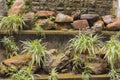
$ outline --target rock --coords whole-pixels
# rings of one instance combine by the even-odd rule
[[[45,30],[48,30],[54,28],[55,27],[55,23],[50,20],[46,19],[40,19],[36,21],[38,22],[37,23]]]
[[[5,77],[5,74],[8,74],[9,71],[7,67],[3,65],[0,65],[0,77]]]
[[[7,58],[8,53],[6,53],[6,50],[0,49],[0,63]]]
[[[13,66],[18,67],[26,65],[28,65],[31,59],[31,54],[22,54],[24,55],[20,55],[14,56],[9,59],[3,61],[2,63],[7,66]]]
[[[27,13],[23,16],[25,20],[33,20],[35,16],[35,13],[33,12],[29,12]]]
[[[87,20],[77,20],[72,23],[73,28],[78,29],[84,29],[89,28],[89,25]]]
[[[51,54],[56,55],[58,52],[58,50],[56,49],[50,49],[48,52]]]
[[[102,59],[97,57],[98,58],[92,57],[94,58],[90,57],[88,58],[88,62],[85,62],[85,66],[89,66],[93,74],[103,74],[107,72],[107,70],[106,70],[108,66],[107,62],[106,61]]]
[[[43,67],[46,72],[49,73],[53,68],[57,68],[55,69],[59,72],[66,67],[69,63],[69,58],[67,56],[63,55],[57,55],[57,56],[50,54],[48,54],[45,60],[46,60],[44,67]]]
[[[105,26],[103,21],[99,20],[100,21],[95,22],[94,26],[92,28],[97,32],[103,31],[102,30],[104,26]]]
[[[61,73],[68,73],[70,71],[68,69],[65,69],[61,70]]]
[[[11,68],[15,68],[17,70],[22,68],[25,67],[29,66],[32,59],[32,55],[30,54],[24,54],[20,55],[14,56],[9,59],[7,59],[2,62],[4,64],[0,65],[0,74],[3,75],[4,75],[10,72],[9,68],[10,69]],[[32,71],[35,72],[38,70],[39,70],[40,66],[39,68],[38,64],[34,64],[33,66],[32,64]],[[6,70],[5,71],[5,69],[6,69]],[[2,72],[3,71],[5,72]]]
[[[56,29],[58,30],[67,29],[71,29],[72,28],[70,23],[58,23]]]
[[[3,16],[5,16],[6,12],[7,14],[7,9],[6,0],[0,0],[0,17]]]
[[[33,25],[34,27],[35,17],[35,13],[33,12],[30,12],[26,13],[24,16],[23,14],[24,21],[25,19],[25,24],[26,24],[24,28],[22,29],[26,30],[30,29],[28,30],[32,29]]]
[[[118,71],[119,70],[120,73],[120,64],[117,63],[120,63],[120,60],[116,60],[115,63],[115,67]]]
[[[88,20],[88,22],[91,28],[93,26],[95,22],[99,20],[99,15],[97,14],[83,14],[82,16],[81,14],[81,19],[86,20]]]
[[[14,14],[18,15],[22,13],[23,13],[25,5],[25,4],[24,0],[16,0],[13,4],[9,11],[9,14]]]
[[[74,20],[80,20],[81,16],[81,11],[74,11],[73,13],[72,11],[72,16]]]
[[[82,14],[81,17],[81,19],[88,19],[86,20],[91,19],[98,18],[100,16],[97,14]]]
[[[36,1],[32,2],[32,5],[35,6],[39,6],[41,4],[38,2],[34,2]]]
[[[57,7],[56,10],[59,11],[64,11],[64,8],[62,7]]]
[[[94,27],[104,27],[104,22],[102,20],[98,20],[100,21],[95,22]]]
[[[120,16],[118,19],[117,17],[114,21],[113,19],[113,22],[107,25],[106,28],[108,30],[120,30]]]
[[[51,11],[37,11],[36,16],[41,17],[45,17],[54,16],[55,14],[55,12]]]
[[[57,15],[55,21],[56,22],[73,22],[73,18],[67,15],[60,13],[58,14]]]
[[[111,23],[113,21],[114,17],[115,16],[109,15],[104,15],[106,16],[102,16],[103,21],[107,24]]]

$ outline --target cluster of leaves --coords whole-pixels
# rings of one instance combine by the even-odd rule
[[[12,75],[12,80],[35,80],[33,75],[31,67],[26,67],[28,68],[24,67],[19,70],[15,70],[11,75]]]
[[[108,41],[105,48],[106,48],[106,52],[105,57],[107,59],[108,63],[110,63],[112,69],[116,68],[114,66],[114,65],[116,61],[120,59],[120,52],[119,54],[120,50],[120,41],[118,40],[117,40],[116,36],[112,36],[110,40],[111,41]]]
[[[41,36],[45,36],[46,35],[42,32],[43,30],[43,28],[39,25],[41,24],[35,23],[35,27],[31,30],[38,31],[39,32]]]
[[[35,64],[39,64],[40,67],[41,65],[41,61],[44,65],[44,59],[46,52],[46,45],[41,43],[41,40],[35,39],[37,40],[29,41],[22,41],[23,45],[23,49],[22,53],[27,53],[32,54],[32,63]]]
[[[58,80],[58,74],[55,68],[53,70],[52,68],[50,75],[49,80]]]
[[[87,51],[90,56],[94,56],[96,54],[96,50],[99,50],[102,46],[103,44],[101,40],[100,41],[100,36],[96,35],[93,36],[92,34],[88,35],[89,34],[78,34],[80,35],[76,35],[75,38],[71,39],[68,44],[68,47],[74,50],[75,53],[80,53],[78,54],[85,53]]]
[[[0,25],[0,30],[7,30],[9,33],[14,32],[18,32],[18,31],[23,29],[23,25],[25,25],[25,23],[22,17],[17,15],[9,15],[9,16],[2,18]]]
[[[116,61],[120,61],[120,41],[118,39],[118,35],[114,36],[116,35],[112,36],[111,38],[107,43],[105,47],[106,51],[105,57],[103,58],[107,59],[107,61],[110,65],[111,69],[110,73],[111,77],[111,80],[118,80],[116,76],[117,74],[116,68],[115,65]]]
[[[90,66],[86,66],[84,69],[84,72],[82,72],[82,79],[85,80],[90,80],[91,76],[91,67]]]
[[[6,0],[8,8],[10,8],[12,4],[13,4],[15,0]]]
[[[110,79],[113,80],[120,80],[120,72],[119,74],[116,70],[112,69],[111,71],[110,69],[109,76],[110,74]]]
[[[72,71],[76,73],[77,71],[78,73],[81,67],[82,70],[83,64],[82,65],[83,62],[79,56],[75,56],[73,60],[74,60],[73,63]]]
[[[115,68],[115,64],[117,60],[118,61],[120,58],[120,53],[119,55],[120,49],[120,41],[118,39],[118,34],[116,37],[115,35],[111,37],[111,38],[106,44],[105,46],[101,40],[100,41],[100,36],[96,35],[94,35],[94,36],[90,34],[91,35],[87,34],[82,34],[75,36],[75,38],[71,39],[68,44],[68,47],[73,50],[76,54],[74,54],[78,56],[79,55],[81,56],[82,53],[86,53],[87,51],[89,57],[90,56],[94,56],[96,55],[96,51],[98,51],[102,48],[105,48],[106,52],[104,53],[106,53],[104,57],[108,62],[110,65],[111,69],[110,73],[111,77],[111,80],[118,80],[119,76],[120,77]],[[73,71],[76,72],[80,69],[78,66],[81,66],[82,61],[81,58],[79,58],[79,57],[75,59],[73,66]],[[90,68],[85,68],[83,74],[82,72],[83,78],[83,80],[89,80],[90,76]]]
[[[5,37],[2,39],[3,45],[4,46],[6,51],[8,54],[7,56],[8,58],[13,56],[17,55],[17,52],[19,49],[16,44],[14,40],[14,37],[12,36],[8,37]]]

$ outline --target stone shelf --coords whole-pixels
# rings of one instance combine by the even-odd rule
[[[52,35],[53,34],[54,35],[54,34],[60,34],[60,35],[74,35],[75,34],[81,33],[81,31],[78,30],[45,30],[40,33],[50,34]],[[15,33],[15,34],[39,34],[39,32],[36,31],[33,31],[33,30],[23,30],[18,32],[18,33]],[[101,33],[105,35],[115,35],[115,34],[120,33],[120,31],[103,31]],[[0,34],[8,34],[8,32],[4,30],[0,30]],[[94,32],[88,32],[88,33],[94,33]],[[87,32],[87,31],[86,32]]]
[[[62,74],[59,74],[58,76],[59,80],[82,80],[82,75],[80,74],[66,73]],[[103,74],[101,75],[93,75],[90,77],[94,80],[109,80],[110,76],[107,74]],[[34,79],[39,80],[48,80],[49,76],[50,75],[39,75],[34,77],[36,78]]]
[[[59,74],[58,77],[59,80],[82,80],[82,75],[80,74],[66,73],[62,74]],[[91,78],[93,80],[109,80],[110,78],[111,77],[107,74],[103,74],[99,75],[92,75]],[[39,75],[34,75],[35,79],[36,80],[48,80],[49,76],[50,75],[41,75],[37,74]],[[3,79],[0,79],[1,80],[13,80],[11,78],[5,79],[7,78]]]

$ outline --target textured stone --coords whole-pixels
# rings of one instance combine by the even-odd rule
[[[82,14],[81,17],[81,19],[86,19],[87,20],[92,19],[96,19],[97,18],[98,20],[99,16],[98,14]]]
[[[36,16],[41,17],[47,17],[55,15],[55,12],[51,11],[46,11],[42,10],[44,11],[37,11]]]
[[[35,16],[35,13],[33,12],[29,12],[27,13],[23,16],[25,20],[26,19],[32,19],[33,20]]]
[[[48,54],[45,60],[46,60],[44,67],[43,67],[46,72],[50,72],[53,68],[57,68],[55,69],[59,72],[61,72],[61,70],[65,69],[66,65],[67,67],[69,63],[69,58],[65,55],[60,55],[62,54],[55,56],[57,55]]]
[[[0,63],[7,58],[8,52],[7,54],[6,50],[0,49]]]
[[[7,11],[7,9],[6,0],[0,0],[0,16],[5,16],[5,15]]]
[[[31,54],[22,54],[24,55],[20,55],[12,57],[9,59],[3,61],[2,63],[7,66],[12,66],[19,67],[24,65],[28,65],[31,59]]]
[[[60,13],[58,14],[57,15],[55,21],[56,22],[73,22],[73,18],[67,15]]]
[[[54,21],[53,23],[51,20],[45,19],[38,19],[37,22],[44,30],[47,30],[52,28],[55,27]]]
[[[23,17],[25,21],[26,26],[22,28],[25,30],[32,29],[33,25],[34,27],[35,17],[35,13],[33,12],[29,12],[24,15],[23,16]]]
[[[26,67],[29,66],[32,59],[32,58],[31,54],[22,54],[24,55],[20,55],[14,56],[9,59],[7,59],[2,62],[4,64],[0,65],[0,76],[4,75],[3,76],[6,74],[7,74],[12,70],[8,70],[11,68],[15,68],[16,70],[26,66]],[[40,68],[37,64],[35,66],[35,63],[32,67],[32,71],[35,72]]]
[[[57,25],[56,29],[58,30],[67,29],[71,29],[72,27],[70,23],[57,23]]]
[[[74,20],[79,20],[81,16],[81,11],[74,11],[73,13],[72,11],[72,16]]]
[[[88,24],[87,20],[77,20],[72,23],[73,28],[78,29],[84,29],[89,28],[89,24]]]
[[[107,70],[106,70],[108,66],[107,62],[104,60],[98,57],[96,58],[93,57],[92,59],[91,57],[89,58],[88,59],[89,62],[86,63],[85,61],[85,66],[90,66],[90,68],[93,74],[102,74],[106,73]]]
[[[9,14],[14,14],[19,15],[17,14],[23,13],[25,5],[25,4],[24,0],[16,0],[13,4],[10,10],[9,9]]]
[[[115,21],[114,19],[112,23],[108,24],[106,28],[108,29],[106,30],[120,30],[120,17],[118,18],[115,19]]]
[[[97,32],[103,31],[102,30],[104,26],[105,26],[103,21],[102,20],[98,20],[100,21],[95,22],[94,26],[92,28]]]
[[[107,24],[111,23],[113,20],[114,19],[112,15],[104,15],[106,16],[102,16],[103,21]]]
[[[88,20],[89,26],[92,27],[93,26],[95,22],[99,20],[99,15],[97,14],[83,14],[82,16],[81,14],[81,19],[86,20]]]

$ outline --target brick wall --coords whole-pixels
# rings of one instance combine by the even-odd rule
[[[33,0],[32,5],[33,5],[32,8],[34,11],[41,10],[53,10],[58,12],[62,12],[68,14],[69,14],[73,11],[80,10],[83,12],[81,13],[97,13],[101,15],[110,14],[112,13],[112,3],[113,5],[112,1],[114,0]]]

